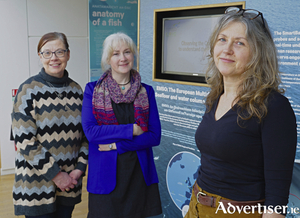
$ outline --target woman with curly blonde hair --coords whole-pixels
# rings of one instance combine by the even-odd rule
[[[231,217],[282,217],[286,213],[297,140],[296,123],[295,115],[287,98],[283,96],[284,90],[278,86],[281,82],[276,49],[268,25],[261,12],[251,9],[246,10],[233,7],[229,7],[220,19],[212,34],[209,42],[210,50],[210,58],[206,78],[211,90],[206,99],[206,111],[195,135],[196,143],[201,153],[201,165],[198,172],[198,177],[193,189],[189,210],[185,217]]]

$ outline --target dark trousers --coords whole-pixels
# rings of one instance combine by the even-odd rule
[[[72,213],[74,209],[74,206],[69,206],[57,205],[57,209],[56,212],[50,214],[46,214],[37,216],[25,216],[25,218],[70,218],[72,217]]]

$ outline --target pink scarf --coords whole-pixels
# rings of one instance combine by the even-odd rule
[[[134,115],[136,123],[141,127],[143,131],[148,131],[149,107],[149,103],[147,93],[145,88],[141,84],[141,79],[140,74],[136,71],[132,69],[130,73],[131,73],[131,86],[129,90],[123,95],[116,81],[112,78],[111,69],[103,73],[103,74],[98,81],[94,89],[92,101],[93,109],[93,113],[99,125],[114,125],[118,124],[117,120],[112,107],[111,100],[113,100],[116,104],[123,103],[129,103],[133,102],[134,108]]]

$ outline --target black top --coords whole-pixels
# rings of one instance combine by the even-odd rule
[[[259,124],[257,119],[253,118],[240,124],[240,127],[237,123],[237,105],[231,109],[217,121],[215,120],[216,102],[210,112],[205,114],[195,134],[196,143],[201,153],[201,164],[197,181],[198,185],[206,191],[234,200],[241,201],[247,201],[265,199],[265,205],[284,205],[288,204],[289,188],[291,180],[297,140],[296,123],[295,115],[287,98],[277,92],[273,92],[269,97],[268,110],[267,116]]]
[[[160,197],[157,183],[147,186],[145,182],[136,151],[130,151],[117,156],[117,184],[115,189],[109,194],[105,195],[101,195],[89,193],[89,213],[88,218],[140,218],[158,215],[162,213]],[[129,104],[123,103],[117,104],[112,101],[112,105],[114,112],[119,124],[127,124],[135,122],[134,115],[134,108],[133,103]]]

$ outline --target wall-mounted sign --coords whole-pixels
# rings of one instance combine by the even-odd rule
[[[130,1],[124,0],[106,0],[102,1],[96,0],[89,0],[89,35],[90,57],[90,81],[98,80],[100,76],[103,72],[101,68],[102,45],[105,38],[109,35],[118,32],[123,32],[131,37],[138,47],[138,15],[139,1],[135,0]]]

